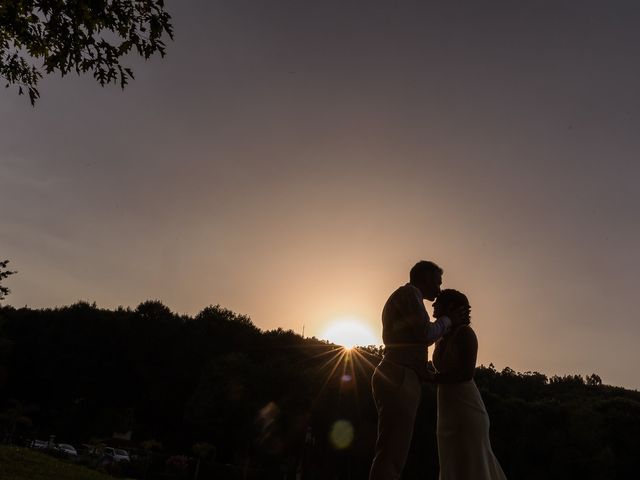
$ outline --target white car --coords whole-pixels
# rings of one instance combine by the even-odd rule
[[[126,450],[109,447],[104,447],[103,452],[104,456],[116,462],[126,461],[129,462],[130,458],[129,454]]]
[[[47,449],[49,445],[50,444],[46,441],[40,440],[34,440],[28,445],[32,448],[41,449]]]
[[[75,448],[71,445],[67,444],[57,444],[55,448],[55,449],[64,453],[71,456],[77,456],[77,452]]]

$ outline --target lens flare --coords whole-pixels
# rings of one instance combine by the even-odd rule
[[[354,429],[352,424],[347,420],[338,420],[333,425],[329,434],[329,439],[334,448],[340,450],[348,448],[354,440]]]

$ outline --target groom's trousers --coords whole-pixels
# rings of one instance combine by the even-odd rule
[[[383,359],[374,372],[372,379],[372,390],[378,414],[378,433],[374,458],[370,472],[369,480],[395,480],[400,478],[410,448],[415,419],[421,396],[421,384],[415,371],[408,367]]]

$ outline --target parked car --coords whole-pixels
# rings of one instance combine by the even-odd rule
[[[79,454],[84,455],[97,455],[99,450],[99,448],[94,445],[88,444],[81,444],[79,448],[78,449]]]
[[[129,462],[130,458],[129,454],[126,450],[110,447],[105,447],[103,450],[103,454],[106,458],[111,460],[115,462],[120,462],[124,461]]]
[[[33,440],[29,443],[29,447],[39,449],[47,449],[49,445],[50,444],[46,441],[38,440]]]
[[[77,456],[77,452],[75,448],[71,445],[67,444],[56,444],[55,449],[67,455],[72,456]]]

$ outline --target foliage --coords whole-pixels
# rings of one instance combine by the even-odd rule
[[[142,442],[141,443],[142,448],[147,451],[157,451],[162,450],[162,443],[154,439],[149,439]]]
[[[35,408],[24,405],[16,399],[10,399],[6,402],[8,407],[4,411],[0,412],[0,438],[3,438],[5,442],[11,444],[15,434],[21,430],[23,434],[27,433],[31,428],[33,423],[30,417]]]
[[[90,72],[100,84],[117,83],[123,88],[133,76],[132,70],[121,62],[132,51],[146,59],[157,53],[165,55],[164,35],[174,38],[170,15],[165,11],[164,0],[3,0],[0,4],[0,76],[7,80],[6,86],[16,85],[21,96],[26,89],[32,106],[39,96],[37,85],[43,74],[58,72],[63,76],[71,72],[82,73]]]
[[[216,452],[216,447],[209,443],[204,442],[200,442],[193,445],[192,451],[196,457],[201,458],[215,458]]]
[[[0,283],[5,279],[11,275],[17,273],[16,271],[7,270],[7,266],[10,260],[5,260],[0,262]],[[1,285],[0,286],[0,300],[2,300],[10,293],[10,289]]]
[[[166,465],[176,470],[182,471],[186,470],[189,466],[190,461],[188,456],[183,455],[177,455],[169,457],[166,461]]]

